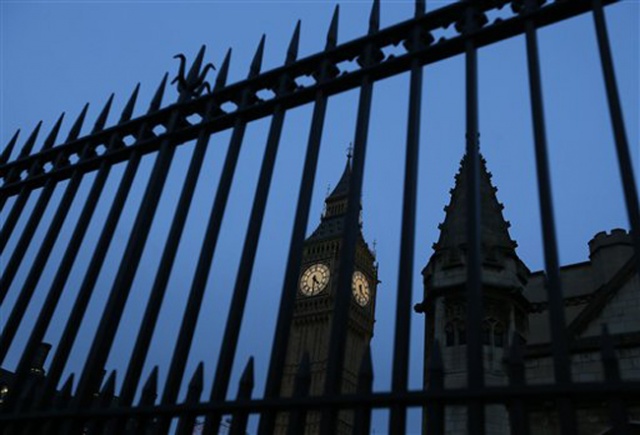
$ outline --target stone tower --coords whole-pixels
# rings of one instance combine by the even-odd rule
[[[311,373],[310,395],[322,395],[325,383],[330,332],[339,272],[339,262],[351,173],[350,155],[343,173],[335,188],[325,200],[325,208],[319,225],[305,241],[296,301],[281,389],[282,396],[287,397],[293,393],[295,376],[304,353],[308,353]],[[378,271],[375,255],[369,248],[360,231],[357,241],[354,269],[351,289],[352,295],[347,332],[345,336],[346,348],[342,382],[342,392],[355,392],[361,360],[373,335],[374,319]],[[352,432],[353,416],[351,412],[341,412],[339,416],[338,433],[348,434]],[[319,433],[320,413],[307,413],[306,434]],[[276,433],[286,433],[287,417],[282,414],[278,419]]]
[[[424,287],[424,301],[416,306],[416,311],[426,314],[425,331],[425,387],[429,384],[428,373],[431,352],[435,338],[440,342],[444,366],[445,388],[453,388],[466,385],[466,313],[467,245],[466,224],[468,217],[466,201],[468,186],[466,171],[467,156],[461,162],[459,171],[455,178],[455,187],[450,191],[451,197],[449,205],[444,208],[446,214],[444,222],[439,225],[440,233],[439,240],[433,246],[434,252],[422,272]],[[481,157],[480,173],[481,258],[484,313],[483,327],[484,375],[486,385],[496,385],[507,384],[507,374],[503,362],[503,356],[507,355],[508,342],[515,332],[524,340],[528,330],[528,301],[522,294],[531,272],[515,253],[516,242],[511,239],[508,230],[510,225],[502,216],[503,205],[497,200],[495,187],[491,183],[491,174],[487,171],[485,159]],[[508,434],[509,430],[506,410],[502,405],[486,406],[486,427],[489,434]],[[466,410],[462,407],[447,407],[445,419],[448,434],[467,434]]]

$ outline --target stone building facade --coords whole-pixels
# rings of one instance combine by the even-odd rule
[[[517,244],[509,236],[509,224],[502,216],[503,205],[498,202],[485,159],[481,159],[480,172],[481,254],[484,313],[482,336],[484,347],[484,369],[486,385],[506,385],[508,381],[506,362],[510,341],[515,337],[524,343],[526,381],[532,385],[554,382],[548,306],[544,271],[530,271],[515,251]],[[640,280],[635,265],[630,235],[623,229],[615,229],[608,233],[598,233],[589,243],[589,261],[565,266],[560,269],[564,301],[567,333],[570,340],[572,379],[576,382],[603,381],[603,371],[600,353],[600,338],[603,323],[607,325],[615,346],[622,379],[640,379]],[[446,388],[466,386],[466,335],[465,322],[466,300],[466,204],[467,186],[465,157],[462,161],[440,231],[439,241],[433,245],[434,252],[423,271],[424,287],[424,301],[416,306],[417,311],[425,314],[425,387],[429,382],[427,368],[430,362],[431,352],[436,338],[441,346]],[[605,434],[610,428],[607,403],[575,402],[580,434]],[[559,434],[557,410],[554,403],[541,403],[528,409],[532,434]],[[491,405],[485,411],[487,434],[510,434],[508,411],[503,405]],[[445,412],[446,434],[467,434],[466,411],[463,407],[447,407]],[[628,408],[631,422],[640,422],[640,399]]]

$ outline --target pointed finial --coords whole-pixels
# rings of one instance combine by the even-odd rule
[[[61,126],[65,113],[63,112],[58,119],[56,123],[47,137],[42,148],[42,151],[52,148],[55,142]]]
[[[266,36],[267,35],[263,34],[251,64],[249,73],[248,78],[252,78],[258,75],[260,71],[261,67],[264,50],[265,40]]]
[[[164,76],[154,95],[147,112],[148,114],[158,111],[161,106],[163,96],[166,85],[168,78],[168,71]]]
[[[377,256],[377,239],[374,239],[372,244],[373,246],[373,255],[376,256]]]
[[[89,103],[86,103],[78,117],[75,122],[72,126],[70,130],[66,141],[68,142],[76,140],[80,134],[83,124],[85,118],[89,107]]]
[[[6,146],[1,156],[0,157],[0,164],[5,164],[9,159],[12,153],[18,138],[20,131],[20,129],[18,129],[13,136],[9,142]]]
[[[339,12],[339,5],[336,5],[328,32],[327,37],[325,49],[327,51],[332,49],[336,47],[337,43],[338,32]]]
[[[148,405],[152,405],[155,401],[157,395],[158,375],[158,366],[156,365],[152,370],[145,384],[144,384],[139,404],[142,406]]]
[[[204,365],[202,361],[200,361],[190,381],[188,386],[189,390],[201,392],[203,385],[204,369]]]
[[[113,370],[109,376],[102,389],[101,394],[102,395],[108,398],[113,397],[115,393],[116,370]]]
[[[329,182],[327,185],[327,186],[325,198],[329,197],[331,190],[331,186]]]
[[[106,123],[111,106],[114,98],[114,94],[112,93],[109,98],[107,102],[99,115],[94,125],[92,132],[93,133],[101,131],[104,127]]]
[[[131,119],[137,98],[139,91],[140,87],[140,83],[138,82],[133,92],[125,106],[123,110],[120,118],[119,123],[123,123],[128,121]]]
[[[75,374],[71,373],[63,385],[61,389],[59,394],[64,397],[71,397],[73,388],[74,379],[74,375]]]
[[[39,121],[37,125],[23,146],[20,153],[18,158],[23,158],[29,156],[32,150],[38,135],[40,129],[43,121]]]
[[[426,8],[425,0],[416,0],[415,7],[415,17],[419,17],[423,15],[424,15]]]
[[[254,359],[252,355],[249,359],[242,374],[240,381],[240,389],[246,388],[250,391],[254,385]]]
[[[225,87],[228,75],[229,68],[230,64],[230,59],[233,49],[229,48],[226,54],[219,72],[218,73],[216,78],[215,85],[213,90],[214,92]]]
[[[298,53],[300,33],[301,22],[302,21],[298,20],[288,48],[287,54],[285,62],[285,65],[288,65],[292,63],[297,59]]]
[[[203,62],[206,46],[202,45],[190,69],[186,78],[186,83],[193,83],[197,78]]]
[[[347,160],[348,158],[347,164],[350,165],[352,156],[353,156],[353,144],[351,141],[347,149]]]
[[[374,0],[371,11],[369,22],[369,34],[375,33],[379,30],[380,24],[380,5],[379,0]]]

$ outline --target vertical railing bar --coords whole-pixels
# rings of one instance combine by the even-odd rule
[[[34,190],[24,187],[23,187],[14,202],[6,219],[3,218],[3,225],[0,231],[0,253],[3,251],[17,223],[30,196],[30,193]],[[3,195],[0,199],[0,213],[4,205],[5,201],[10,197]]]
[[[46,406],[52,399],[55,393],[57,384],[64,369],[93,291],[99,273],[101,269],[128,196],[140,162],[141,156],[139,152],[133,151],[128,161],[96,246],[92,256],[60,340],[47,375],[45,379],[45,383],[41,397],[36,402],[37,407]],[[155,94],[149,109],[149,113],[156,111],[160,106],[167,79],[166,73]],[[147,135],[150,127],[147,123],[142,123],[137,136],[139,139]]]
[[[10,236],[18,220],[23,209],[33,190],[26,187],[23,187],[20,191],[18,198],[14,204],[8,218],[4,223],[2,229],[0,232],[0,253],[3,251]],[[17,159],[28,156],[36,140],[42,125],[42,119],[36,126],[25,142],[19,153]],[[10,196],[0,195],[0,211],[4,208],[5,202]],[[13,178],[16,174],[14,169],[7,174],[6,179],[9,180]],[[13,137],[17,140],[17,135]],[[5,155],[3,152],[3,158]]]
[[[121,215],[139,165],[141,157],[139,153],[134,152],[128,161],[127,166],[121,180],[97,244],[92,256],[69,317],[63,332],[47,376],[41,405],[45,405],[51,398],[55,391],[56,386],[64,369],[93,291]]]
[[[593,15],[608,103],[612,127],[614,135],[619,167],[628,216],[635,253],[636,269],[640,274],[640,208],[635,180],[621,105],[618,91],[606,22],[601,0],[592,0]]]
[[[411,320],[411,308],[415,239],[415,226],[420,130],[422,86],[423,69],[418,60],[414,59],[411,66],[405,167],[400,255],[397,292],[396,315],[392,377],[392,392],[403,392],[407,391]],[[406,407],[392,407],[389,423],[389,432],[405,433],[406,428]],[[422,46],[422,33],[420,27],[416,26],[413,30],[410,42],[410,51],[419,50]],[[424,14],[424,2],[416,2],[416,18]]]
[[[132,403],[139,381],[143,366],[147,356],[149,346],[158,317],[183,230],[193,197],[210,137],[210,134],[203,130],[199,134],[191,161],[168,236],[143,319],[134,347],[123,385],[120,400],[121,405],[128,406]],[[229,51],[226,56],[217,79],[216,87],[223,86],[226,81],[229,65],[231,52]],[[215,101],[211,101],[205,109],[204,118],[208,119],[217,107]],[[116,434],[119,428],[119,423],[115,426]]]
[[[209,143],[210,135],[207,131],[202,130],[198,137],[176,209],[158,268],[152,289],[149,295],[142,322],[137,335],[136,340],[125,376],[119,401],[120,406],[130,406],[133,400],[155,328],[179,245],[204,159],[205,154]],[[204,118],[208,118],[213,104],[209,104]]]
[[[0,340],[0,363],[2,363],[7,354],[24,315],[49,258],[59,234],[80,186],[84,174],[76,172],[71,178],[66,188],[62,198],[40,246],[26,278],[4,326]]]
[[[2,305],[23,259],[43,216],[57,185],[57,183],[50,178],[44,186],[27,222],[25,226],[14,250],[0,279],[0,305]]]
[[[203,387],[204,367],[203,362],[200,362],[197,367],[189,383],[187,395],[184,404],[196,404],[200,399]],[[176,431],[176,435],[186,435],[193,434],[196,417],[196,415],[188,411],[186,411],[180,415]]]
[[[254,386],[254,360],[251,356],[242,374],[239,384],[237,396],[236,400],[239,401],[246,400],[250,400]],[[229,435],[245,435],[249,416],[248,411],[238,411],[233,414],[231,422],[231,427],[229,431]]]
[[[444,369],[441,354],[441,350],[439,342],[436,338],[432,346],[428,369],[428,375],[429,377],[427,391],[432,392],[441,392],[444,388]],[[443,435],[445,432],[445,407],[443,403],[432,401],[426,408],[426,423],[425,427],[426,431],[429,435]]]
[[[466,119],[466,176],[468,180],[466,233],[468,246],[467,259],[467,282],[466,286],[467,296],[466,312],[467,336],[467,384],[469,389],[476,392],[484,388],[483,347],[481,334],[483,313],[483,303],[481,265],[481,228],[479,167],[480,163],[479,148],[477,50],[474,39],[470,36],[465,42]],[[480,435],[485,433],[484,404],[481,400],[471,400],[468,404],[467,420],[469,433]],[[471,33],[477,29],[480,12],[473,6],[473,2],[469,1],[465,13],[465,32]]]
[[[209,217],[195,271],[191,284],[191,288],[180,327],[161,401],[162,404],[175,403],[184,372],[191,343],[197,322],[197,314],[199,313],[220,232],[229,194],[234,176],[247,123],[243,118],[237,118],[234,125],[220,179]],[[249,78],[256,76],[261,69],[265,38],[263,34],[250,67],[249,72]],[[250,90],[246,88],[239,105],[239,110],[250,104],[253,95]],[[156,432],[162,433],[168,430],[169,420],[161,419],[158,423]]]
[[[522,345],[520,336],[514,331],[511,340],[511,346],[507,364],[508,370],[509,385],[513,387],[522,389],[526,388],[525,377],[525,370],[522,352]],[[508,405],[509,421],[511,434],[516,435],[530,435],[529,418],[524,399],[517,398],[511,401]]]
[[[151,174],[121,261],[104,310],[80,379],[75,399],[77,406],[82,407],[93,393],[99,373],[102,369],[110,351],[130,290],[140,260],[150,231],[151,226],[175,151],[175,147],[171,143],[169,139],[165,139],[162,143]],[[168,132],[174,131],[180,118],[180,112],[174,111],[166,128]],[[186,93],[181,94],[180,100],[188,98]]]
[[[536,166],[542,226],[545,263],[547,278],[547,291],[549,303],[551,338],[555,380],[558,385],[565,385],[571,383],[571,363],[568,351],[563,296],[560,277],[558,252],[555,228],[548,157],[540,67],[535,23],[529,18],[525,23],[525,33],[532,115],[534,131],[534,142],[536,158]],[[569,398],[559,398],[558,403],[561,429],[563,434],[576,434],[575,412]],[[529,11],[537,8],[536,0],[527,0],[525,4]]]
[[[263,159],[252,209],[235,285],[227,326],[220,351],[214,384],[217,393],[225,397],[238,339],[240,333],[240,327],[259,239],[276,157],[286,111],[279,105],[274,111],[265,152]],[[176,397],[193,338],[207,279],[203,275],[204,279],[198,280],[198,287],[194,298],[190,298],[183,319],[177,344],[168,377],[172,382],[167,381],[163,398],[163,403],[168,403]],[[207,268],[207,275],[210,268],[210,262]]]
[[[330,331],[324,394],[330,397],[340,394],[346,344],[345,340],[348,315],[351,304],[351,285],[354,263],[357,237],[360,231],[358,218],[361,206],[360,202],[362,189],[373,88],[373,82],[369,75],[363,75],[361,83],[355,133],[353,162],[347,199],[347,208],[344,225],[344,231],[340,245],[340,254],[337,282],[337,289],[334,298]],[[320,434],[327,435],[334,433],[337,427],[338,410],[334,409],[323,410],[320,426]],[[371,12],[369,34],[377,32],[379,24],[379,0],[374,0]],[[376,48],[369,44],[358,61],[365,66],[375,63]]]
[[[29,366],[39,345],[43,339],[63,290],[81,245],[111,169],[111,164],[104,160],[99,169],[75,228],[52,283],[44,303],[29,337],[27,344],[16,370],[16,379],[13,384],[19,390],[23,378],[28,372]]]
[[[45,184],[41,192],[15,248],[5,270],[0,279],[0,306],[4,301],[7,293],[37,229],[58,183],[53,179],[49,179]],[[93,131],[95,132],[103,129],[113,100],[112,94],[97,119]],[[75,140],[83,123],[88,107],[88,103],[83,109],[75,123],[67,140]],[[51,148],[57,136],[62,120],[61,116],[43,144],[43,149]],[[41,123],[40,122],[21,151],[20,156],[28,155],[35,142]],[[0,251],[4,250],[13,227],[7,228],[5,224],[0,235]],[[71,194],[74,189],[70,187],[80,182],[84,174],[74,169],[72,176],[80,177],[73,183],[69,182],[65,191]],[[33,191],[24,187],[19,195],[24,194],[27,199]],[[12,210],[11,216],[18,206],[25,206],[19,204],[19,197]],[[87,153],[91,144],[87,144],[83,152]],[[56,164],[64,164],[64,161],[57,161]],[[21,207],[16,216],[22,213]],[[16,225],[11,221],[6,224]],[[68,199],[67,194],[63,195]]]
[[[161,401],[162,404],[170,404],[176,401],[187,360],[197,321],[197,315],[200,309],[213,259],[237,163],[247,124],[245,119],[238,117],[235,122],[216,194],[209,217],[183,317],[175,347],[173,353]],[[248,77],[252,78],[259,73],[263,57],[265,36],[263,35],[253,59]],[[239,110],[249,104],[253,95],[250,90],[246,88],[239,106]],[[169,422],[165,417],[159,420],[156,432],[161,433],[168,431]]]
[[[210,397],[210,401],[224,400],[228,389],[243,318],[252,273],[259,240],[278,148],[286,111],[281,105],[276,105],[273,111],[273,115],[257,186],[239,266],[231,302],[229,309]],[[300,27],[300,21],[298,21],[288,52],[285,65],[293,63],[297,56]],[[277,86],[276,94],[282,95],[288,92],[294,82],[286,75]],[[205,426],[205,433],[219,426],[220,415],[213,414]]]
[[[619,385],[621,382],[619,366],[611,336],[609,333],[606,322],[601,329],[601,347],[600,351],[604,374],[605,381],[610,384]],[[631,431],[628,413],[623,400],[619,397],[612,396],[608,399],[610,419],[612,424],[612,433],[619,435],[630,435]]]
[[[280,301],[264,394],[264,398],[274,398],[279,396],[286,357],[286,353],[294,307],[297,288],[297,280],[301,263],[301,257],[310,208],[326,111],[327,101],[327,95],[320,86],[316,93],[303,170],[300,186],[284,281]],[[275,413],[263,413],[260,419],[258,433],[262,435],[272,434],[275,422]],[[335,7],[325,50],[335,47],[337,36],[337,28],[339,12],[339,6]],[[320,67],[316,78],[319,83],[325,82],[330,75],[333,66],[325,61]]]

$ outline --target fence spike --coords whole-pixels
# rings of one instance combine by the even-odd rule
[[[105,126],[114,97],[114,93],[112,93],[104,107],[100,113],[94,125],[92,132],[93,133],[101,131]]]
[[[248,79],[252,78],[258,75],[260,71],[263,57],[264,47],[266,35],[263,34],[251,64]]]
[[[80,134],[81,129],[89,107],[89,103],[86,103],[78,117],[75,122],[72,126],[70,130],[66,141],[68,142],[76,140]]]
[[[299,46],[300,32],[301,22],[302,21],[298,20],[293,34],[290,43],[287,53],[285,64],[287,65],[293,63],[297,59]]]
[[[217,75],[214,87],[214,92],[225,87],[227,79],[230,63],[230,59],[233,49],[229,48],[226,54],[220,69]]]
[[[139,91],[140,87],[140,83],[138,82],[133,92],[124,108],[120,118],[119,123],[127,122],[131,119],[137,98]]]
[[[374,0],[373,3],[370,15],[369,24],[369,34],[375,33],[379,30],[380,24],[380,4],[379,0]]]
[[[40,120],[23,146],[20,153],[18,159],[26,157],[30,154],[32,150],[38,135],[40,129],[42,124],[42,120]]]
[[[373,368],[370,345],[366,347],[364,355],[363,355],[359,371],[357,383],[357,393],[362,396],[371,394],[373,379]],[[371,426],[371,407],[364,405],[360,405],[356,407],[354,421],[355,419],[353,434],[369,434]]]
[[[68,377],[60,391],[58,395],[59,395],[62,400],[71,398],[73,389],[74,377],[74,373],[71,373]]]
[[[145,384],[144,384],[139,404],[142,406],[152,405],[154,403],[157,396],[158,374],[158,367],[156,364],[153,368]]]
[[[156,91],[148,109],[147,114],[150,114],[159,110],[161,106],[162,101],[164,92],[168,78],[169,73],[167,71],[163,78]]]
[[[239,389],[238,398],[249,398],[253,389],[254,385],[254,359],[252,355],[249,359],[242,374],[239,384]],[[246,395],[242,393],[247,393]]]
[[[338,32],[339,14],[340,9],[339,5],[336,5],[334,11],[330,25],[327,35],[325,50],[330,50],[336,47],[337,45]]]
[[[198,78],[199,74],[202,64],[206,48],[206,46],[202,45],[190,69],[186,78],[186,83],[193,83]]]
[[[45,140],[42,150],[44,150],[52,148],[55,142],[64,118],[65,114],[64,111],[58,119],[55,124],[51,131]]]
[[[189,391],[189,396],[193,391],[195,394],[196,390],[198,399],[203,388],[204,366],[202,361],[200,361],[189,383],[188,389]]]
[[[418,17],[424,15],[424,14],[426,10],[426,4],[425,0],[416,0],[415,7],[415,16]]]
[[[17,141],[20,131],[20,129],[17,129],[17,130],[9,142],[6,146],[1,156],[0,157],[0,164],[5,164],[9,159]]]
[[[102,396],[105,398],[112,398],[115,394],[116,372],[116,370],[113,370],[107,379],[107,380],[104,385],[100,394]]]

